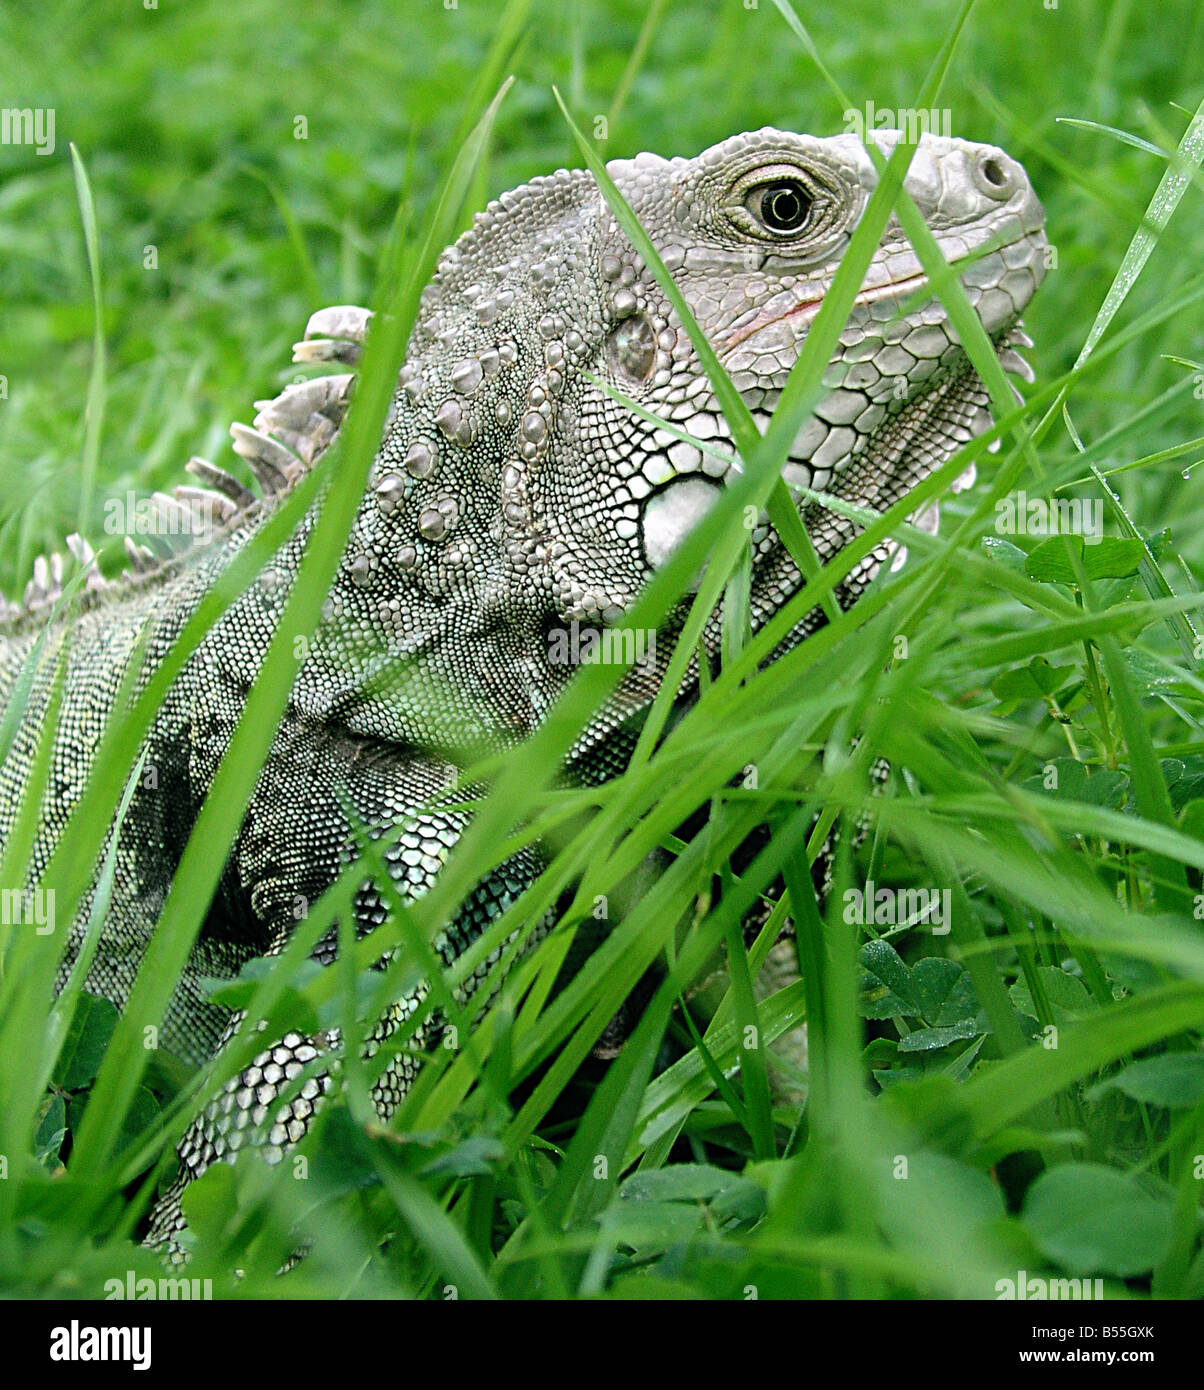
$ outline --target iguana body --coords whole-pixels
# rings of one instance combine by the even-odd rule
[[[199,987],[203,976],[232,976],[246,960],[281,950],[296,926],[298,903],[316,900],[353,854],[352,821],[382,833],[404,827],[390,866],[403,894],[421,895],[462,830],[462,813],[422,810],[458,776],[457,752],[517,744],[542,721],[573,672],[549,659],[549,630],[571,621],[604,624],[629,608],[648,576],[713,501],[733,465],[727,428],[690,341],[586,172],[560,172],[502,196],[445,255],[423,301],[366,496],[208,917],[163,1024],[162,1046],[198,1063],[212,1055],[232,1021]],[[694,159],[618,161],[610,167],[757,420],[768,418],[877,177],[870,159],[852,136],[824,140],[767,130],[730,139]],[[226,564],[335,436],[351,383],[339,375],[289,389],[235,436],[268,497],[259,501],[221,470],[194,463],[209,492],[186,488],[158,504],[165,525],[208,511],[209,531],[168,563],[134,547],[135,574],[94,588],[53,629],[0,781],[0,842],[9,835],[47,710],[57,644],[70,637],[53,763],[30,874],[36,881],[88,776],[93,751],[141,641],[143,672],[153,670]],[[797,438],[784,477],[883,511],[989,423],[986,392],[951,336],[941,304],[917,299],[924,280],[914,253],[892,218],[832,363],[829,393]],[[313,522],[314,512],[210,632],[174,684],[146,742],[156,789],[137,789],[119,837],[114,891],[88,988],[123,1005],[182,851],[272,634]],[[1043,276],[1042,212],[1020,167],[995,148],[924,136],[906,185],[950,261],[999,242],[964,273],[964,284],[1007,366],[1019,370],[1017,318]],[[273,1101],[315,1047],[296,1033],[268,1048],[191,1129],[182,1146],[183,1182],[254,1136],[274,1157],[303,1134],[328,1078],[310,1081],[284,1112]],[[662,647],[654,670],[633,668],[571,752],[571,774],[599,781],[622,767],[637,718],[655,693],[668,652]],[[521,855],[485,880],[436,945],[450,961],[539,871],[535,855]],[[7,699],[59,587],[59,568],[39,564],[22,612],[0,624],[0,704]],[[752,622],[759,627],[800,584],[800,576],[771,528],[753,532]],[[363,311],[338,308],[315,316],[298,359],[354,363],[367,321]],[[856,534],[852,523],[810,504],[803,515],[821,561]],[[382,1115],[393,1109],[414,1064],[398,1058],[375,1093]],[[181,1225],[176,1190],[157,1210],[150,1239],[164,1242]],[[679,432],[658,429],[618,402],[586,374],[611,383]],[[881,552],[849,576],[838,596],[847,606],[873,577]],[[368,930],[382,913],[370,887],[357,898],[357,930]],[[64,955],[64,973],[78,950],[86,902]]]

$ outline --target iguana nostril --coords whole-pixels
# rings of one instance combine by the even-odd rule
[[[1017,182],[1013,167],[1004,159],[995,154],[984,154],[973,166],[975,181],[980,190],[993,199],[1003,199],[1016,192]]]

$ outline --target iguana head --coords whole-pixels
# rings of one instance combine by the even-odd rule
[[[496,459],[495,528],[501,531],[501,567],[548,593],[562,618],[614,619],[707,508],[734,466],[728,429],[689,337],[587,174],[560,174],[519,189],[491,205],[441,265],[403,379],[437,424],[433,436],[404,442],[419,456],[461,455],[473,478],[476,458]],[[731,138],[692,159],[614,161],[608,169],[654,242],[755,418],[767,422],[878,178],[862,142],[851,135],[822,139],[767,129]],[[901,226],[892,216],[824,380],[829,392],[795,438],[784,478],[880,510],[895,501],[989,423],[986,392],[972,370]],[[1026,370],[1010,346],[1021,313],[1045,274],[1043,214],[1022,167],[994,146],[924,135],[905,184],[949,262],[967,261],[963,285],[1009,369]],[[852,533],[848,523],[812,505],[806,514],[820,558],[829,557]],[[763,527],[754,537],[760,561],[775,565],[775,538]],[[630,411],[591,376],[634,399],[666,429]],[[776,585],[790,586],[789,564],[777,564]],[[879,132],[878,144],[888,154],[898,132]]]
[[[654,241],[751,412],[764,429],[879,177],[861,141],[851,134],[822,140],[768,129],[730,139],[691,160],[665,161],[648,156],[612,165],[613,174]],[[899,499],[975,433],[990,426],[986,397],[936,298],[925,294],[927,277],[897,218],[892,215],[824,379],[828,392],[794,440],[783,478],[881,511]],[[949,262],[969,261],[962,280],[988,334],[1003,350],[1045,272],[1043,212],[1021,167],[996,147],[924,135],[913,157],[905,185]],[[606,365],[613,384],[699,441],[727,438],[727,430],[691,345],[675,323],[661,292],[611,224],[603,271],[631,281],[627,296],[610,295],[611,315],[626,314],[608,333]],[[632,424],[641,467],[614,485],[625,517],[637,518],[643,562],[657,565],[708,506],[715,487],[732,467],[725,460],[665,437],[641,423]],[[820,559],[828,559],[852,533],[846,524],[813,504],[806,515]],[[769,558],[775,544],[765,529],[756,536],[762,558]],[[885,155],[900,137],[893,130],[877,137]],[[1025,370],[1023,360],[1008,352],[1005,365]]]
[[[541,623],[617,620],[738,468],[725,421],[689,337],[587,172],[559,172],[501,196],[443,258],[409,346],[398,404],[376,468],[376,505],[366,505],[348,560],[379,595],[394,587],[456,610],[461,633],[485,667],[449,680],[506,690],[519,726],[541,714],[519,692],[558,686],[537,648]],[[774,407],[879,177],[863,145],[852,135],[823,139],[767,129],[731,138],[690,160],[643,155],[609,166],[755,418],[763,425]],[[783,477],[880,511],[900,498],[990,423],[986,395],[896,218],[891,217],[825,377],[826,395],[795,438]],[[924,135],[904,183],[949,262],[965,262],[961,280],[1008,369],[1028,372],[1011,344],[1025,341],[1017,320],[1045,273],[1043,213],[1021,166],[994,146]],[[753,621],[764,621],[799,584],[800,575],[767,523],[754,531]],[[811,502],[804,516],[821,560],[851,539],[855,525]],[[839,597],[849,603],[873,576],[881,551],[847,578]],[[432,624],[419,623],[410,649],[431,651]],[[877,132],[879,148],[889,154],[898,132]],[[608,386],[637,402],[644,415],[614,397]]]

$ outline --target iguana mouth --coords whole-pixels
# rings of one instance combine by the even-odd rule
[[[825,492],[879,510],[887,509],[945,463],[961,446],[993,427],[987,389],[963,352],[956,360],[920,384],[874,427],[854,440],[845,454],[829,465],[815,466],[809,453],[790,453],[780,471],[794,501],[814,519],[824,510],[813,494]],[[739,456],[725,454],[726,467],[715,476],[687,470],[668,480],[648,497],[642,511],[641,530],[646,560],[655,567],[665,562],[685,534],[698,524],[716,500],[723,485],[743,471]],[[1033,370],[1016,349],[1033,346],[1018,318],[990,339],[1004,371],[1032,382]],[[912,524],[934,534],[939,526],[939,500],[933,499],[911,517]],[[977,478],[973,462],[950,485],[954,493],[970,488]],[[906,548],[891,540],[887,548],[894,556],[892,569],[901,566],[907,555]],[[825,423],[813,414],[801,429],[795,443],[815,424]],[[754,542],[769,535],[766,523],[754,532]],[[1018,402],[1024,400],[1015,384],[1011,385]],[[993,452],[999,448],[996,440],[988,448]]]
[[[722,358],[758,333],[781,323],[807,323],[816,317],[824,301],[823,294],[810,294],[778,312],[766,311],[735,329],[725,341],[718,355]],[[1028,243],[1030,247],[1030,259],[1036,264],[1039,251],[1045,240],[1043,227],[1028,228],[1021,223],[1021,229],[1015,236],[989,244],[974,254],[948,261],[949,266],[955,273],[961,268],[968,269],[979,261],[996,258],[1006,264],[1006,253],[1013,248]],[[922,268],[908,274],[876,284],[861,287],[851,306],[851,312],[886,299],[902,300],[906,295],[920,293],[931,285],[928,274]]]
[[[802,300],[780,313],[757,317],[731,335],[718,355],[722,357],[759,332],[776,324],[789,321],[795,322],[815,317],[823,303],[823,296],[817,296]],[[897,292],[909,288],[922,289],[927,283],[927,276],[921,271],[912,275],[861,290],[853,303],[854,308],[893,296],[897,297]]]

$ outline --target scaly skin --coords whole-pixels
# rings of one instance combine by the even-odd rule
[[[424,893],[463,828],[463,814],[421,809],[453,782],[467,752],[515,745],[539,725],[573,672],[549,659],[548,629],[575,619],[596,625],[618,617],[713,501],[734,467],[730,435],[690,340],[586,172],[559,172],[502,196],[445,255],[424,296],[366,496],[208,916],[163,1024],[162,1045],[195,1063],[209,1058],[240,1020],[205,997],[201,977],[234,975],[248,959],[281,951],[296,926],[297,904],[315,900],[355,853],[349,815],[374,833],[403,832],[389,865],[405,896]],[[877,178],[859,141],[762,131],[731,138],[691,160],[641,156],[609,166],[756,419],[768,420]],[[193,467],[216,491],[182,490],[157,504],[163,523],[207,513],[209,532],[168,563],[134,547],[135,575],[92,588],[75,611],[54,624],[10,755],[0,771],[0,842],[9,836],[47,708],[56,647],[70,636],[64,696],[30,878],[36,882],[89,773],[93,751],[142,636],[152,671],[230,558],[261,526],[275,499],[322,456],[342,417],[351,378],[339,375],[286,391],[235,437],[269,497],[261,502],[212,464]],[[892,217],[830,364],[827,394],[795,440],[783,479],[884,511],[989,424],[986,392],[952,336],[939,301],[916,304],[924,272]],[[123,1005],[193,823],[273,632],[313,522],[313,513],[221,619],[178,677],[147,739],[147,768],[119,837],[114,892],[88,988]],[[1008,344],[1044,272],[1042,211],[1020,166],[994,147],[924,136],[905,184],[949,261],[999,243],[966,269],[962,280],[1006,367],[1025,367]],[[215,1159],[252,1144],[273,1160],[300,1138],[332,1077],[317,1076],[285,1107],[275,1103],[292,1075],[333,1040],[292,1034],[266,1049],[198,1119],[180,1146],[181,1179],[154,1212],[149,1243],[172,1247],[181,1225],[179,1191]],[[655,670],[632,669],[571,751],[569,775],[599,781],[621,769],[669,654],[661,643]],[[436,944],[449,962],[525,888],[540,866],[526,853],[488,877]],[[23,611],[0,623],[0,702],[6,701],[61,582],[58,563],[38,565]],[[752,624],[761,626],[800,585],[800,575],[768,523],[753,532]],[[355,363],[366,314],[337,308],[315,316],[298,360]],[[856,535],[855,524],[807,502],[802,515],[822,562]],[[413,1061],[399,1057],[382,1076],[374,1099],[387,1117],[412,1077]],[[602,378],[715,453],[647,423],[586,377]],[[847,578],[836,596],[847,607],[868,584],[887,550],[882,547]],[[356,931],[369,931],[384,911],[370,884],[356,899]],[[67,940],[60,983],[79,949],[87,901]],[[413,1006],[400,999],[375,1032],[374,1047]],[[328,938],[314,954],[327,963],[336,949]]]

